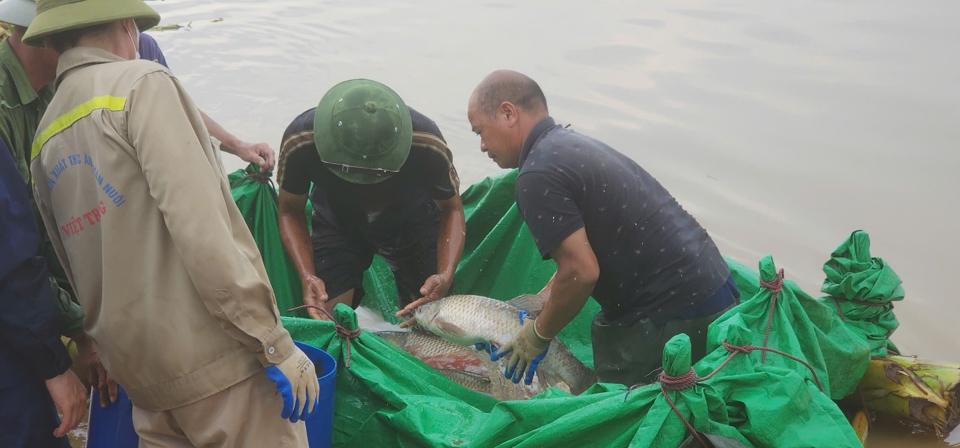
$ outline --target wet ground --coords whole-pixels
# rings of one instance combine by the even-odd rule
[[[83,448],[86,446],[87,436],[87,418],[85,418],[83,422],[78,426],[78,428],[72,431],[68,435],[72,448]]]

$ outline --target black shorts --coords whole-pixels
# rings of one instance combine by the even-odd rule
[[[420,290],[426,279],[437,273],[437,241],[439,234],[439,208],[431,201],[417,205],[417,213],[408,213],[408,218],[388,226],[378,225],[376,231],[370,231],[364,224],[331,222],[335,220],[329,212],[321,213],[315,209],[312,215],[312,235],[315,271],[317,276],[324,282],[327,295],[332,299],[354,288],[353,308],[358,307],[365,293],[362,287],[364,273],[371,265],[375,254],[381,256],[390,267],[394,275],[398,296],[398,303],[401,308],[421,297]]]

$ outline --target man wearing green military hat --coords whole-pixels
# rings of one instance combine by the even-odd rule
[[[57,254],[85,312],[84,328],[93,340],[105,367],[133,402],[133,422],[142,446],[306,446],[306,429],[302,421],[317,409],[319,387],[314,364],[295,344],[281,322],[261,255],[234,201],[222,167],[201,114],[185,90],[165,66],[137,58],[139,31],[156,25],[161,17],[141,0],[37,0],[37,13],[22,40],[28,45],[52,47],[59,55],[55,94],[41,120],[31,148],[31,171],[37,204]]]
[[[329,313],[338,302],[357,308],[363,297],[363,274],[372,263],[374,255],[380,255],[393,270],[399,301],[399,316],[408,314],[420,304],[443,297],[450,290],[454,272],[463,250],[465,230],[464,214],[459,194],[459,181],[450,152],[436,123],[407,105],[396,92],[381,83],[365,79],[353,79],[336,84],[321,99],[318,106],[304,112],[289,125],[284,134],[278,160],[280,219],[279,225],[284,246],[294,263],[302,281],[305,305],[324,305]],[[311,235],[308,231],[304,210],[308,196],[313,206]],[[309,308],[311,318],[326,318],[317,309]]]

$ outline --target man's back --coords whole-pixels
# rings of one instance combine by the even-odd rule
[[[597,140],[553,124],[552,118],[540,123],[530,136],[534,141],[524,144],[517,186],[518,203],[544,257],[574,230],[584,227],[600,267],[600,276],[592,294],[603,306],[605,317],[611,322],[630,323],[640,317],[648,317],[656,323],[676,317],[684,309],[704,301],[723,284],[729,274],[728,268],[714,243],[695,219],[685,211],[661,184],[631,159]]]
[[[199,112],[173,77],[160,65],[146,61],[127,61],[102,50],[79,47],[61,55],[57,93],[41,123],[33,149],[32,171],[39,205],[48,229],[87,315],[85,326],[99,347],[105,365],[140,409],[163,410],[185,405],[238,383],[263,369],[256,353],[265,351],[263,341],[279,344],[259,357],[285,359],[294,347],[281,325],[260,255],[235,205]]]

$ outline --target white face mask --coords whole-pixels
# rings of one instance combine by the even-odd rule
[[[128,28],[128,36],[133,44],[135,51],[135,59],[140,59],[139,46],[139,37],[140,31],[136,25],[135,21],[131,20],[133,24],[133,28],[137,30],[137,36],[136,40],[134,39]]]

